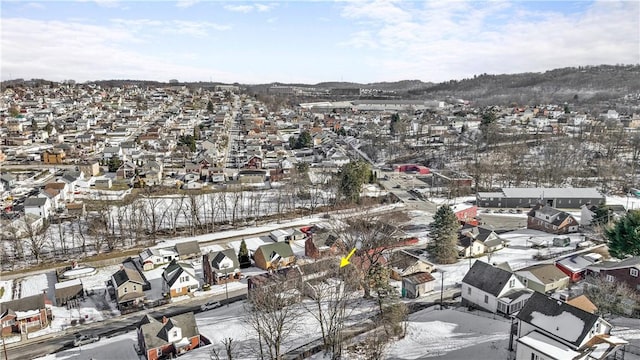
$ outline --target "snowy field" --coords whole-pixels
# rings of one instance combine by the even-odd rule
[[[508,359],[508,345],[510,321],[499,317],[494,319],[469,313],[464,310],[434,310],[436,306],[410,315],[406,336],[392,345],[387,351],[386,359],[422,359],[426,358],[449,359]]]

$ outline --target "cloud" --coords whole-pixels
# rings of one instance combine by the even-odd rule
[[[261,3],[257,3],[255,4],[229,5],[225,5],[224,8],[229,11],[236,12],[247,13],[255,11],[260,12],[267,12],[273,9],[277,5],[274,3],[269,4]]]
[[[211,22],[203,21],[173,20],[130,19],[111,19],[111,22],[122,28],[126,28],[130,31],[147,33],[154,32],[169,34],[186,35],[198,37],[203,37],[208,36],[209,30],[220,31],[231,30],[231,26]]]
[[[391,1],[361,1],[344,3],[341,14],[344,18],[357,20],[356,28],[341,46],[371,49],[379,54],[370,59],[370,67],[384,71],[388,79],[419,78],[429,81],[441,81],[472,76],[481,73],[508,73],[546,70],[559,67],[610,63],[638,63],[640,51],[640,17],[628,14],[640,14],[640,3],[603,1],[583,5],[581,9],[562,12],[558,10],[533,11],[518,2],[511,3],[503,1],[481,2],[468,1],[411,3]]]
[[[185,60],[197,58],[193,53],[186,52],[186,56],[174,52],[166,56],[160,54],[152,55],[139,49],[140,35],[137,30],[126,26],[131,24],[158,26],[157,21],[144,19],[133,21],[117,20],[108,26],[102,26],[66,21],[47,21],[19,18],[4,18],[1,45],[3,53],[0,71],[4,77],[11,74],[15,77],[32,78],[44,78],[54,80],[74,79],[78,81],[87,81],[101,79],[150,79],[167,80],[175,77],[186,81],[212,77],[224,81],[236,81],[237,77],[232,74],[200,66],[184,65],[191,63]],[[207,23],[187,22],[183,28],[188,32],[198,32],[199,27],[211,28]]]
[[[179,0],[176,2],[176,6],[182,8],[187,8],[192,6],[201,1],[199,0]]]
[[[44,4],[35,2],[30,2],[26,4],[25,3],[25,8],[38,10],[42,10],[46,8]]]

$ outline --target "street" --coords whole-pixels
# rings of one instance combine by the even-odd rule
[[[200,312],[200,305],[210,301],[219,301],[223,304],[227,303],[225,294],[211,296],[202,296],[179,302],[137,312],[109,319],[99,322],[82,325],[41,337],[7,345],[7,359],[32,359],[61,351],[73,347],[74,334],[78,332],[98,335],[102,338],[116,336],[136,329],[137,325],[144,315],[148,314],[155,318],[160,318],[164,316],[170,317],[191,311],[195,313]],[[229,303],[246,299],[247,288],[229,291]],[[209,311],[224,311],[224,307],[219,309]]]

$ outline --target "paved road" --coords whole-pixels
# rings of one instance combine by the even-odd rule
[[[179,302],[137,312],[91,324],[81,325],[48,335],[7,345],[7,351],[8,359],[31,359],[51,354],[73,347],[72,343],[75,332],[93,333],[102,337],[110,337],[122,334],[137,328],[137,324],[144,315],[148,314],[156,318],[164,316],[170,317],[191,311],[195,313],[200,312],[200,305],[208,301],[220,301],[222,305],[226,303],[226,294],[220,294],[212,296],[201,296]],[[247,288],[229,291],[229,303],[246,299]]]

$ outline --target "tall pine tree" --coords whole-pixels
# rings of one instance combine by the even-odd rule
[[[605,230],[605,236],[609,241],[609,251],[612,256],[619,258],[623,258],[627,255],[637,256],[640,255],[640,210],[630,210],[625,216],[621,218],[611,227]]]
[[[427,249],[430,254],[434,259],[436,263],[443,264],[447,264],[456,263],[458,256],[457,246],[458,236],[459,222],[451,208],[447,205],[442,205],[436,212],[432,226],[431,236],[432,240]]]
[[[240,268],[247,268],[251,266],[251,262],[249,254],[245,240],[243,239],[241,242],[239,251],[238,255],[238,259],[240,266]]]

